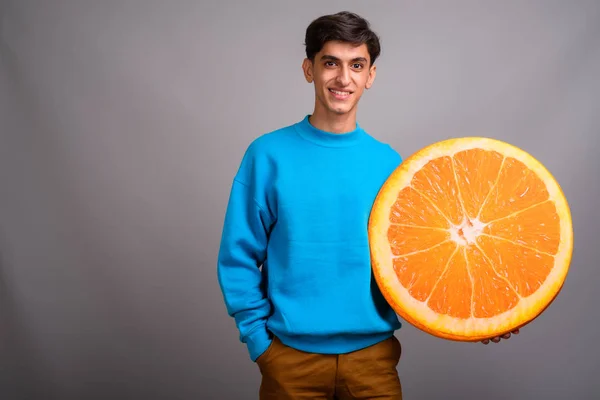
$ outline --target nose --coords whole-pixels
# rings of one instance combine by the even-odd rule
[[[340,68],[337,76],[337,80],[341,86],[346,86],[350,84],[350,72],[348,67],[346,66],[342,66],[344,67]]]

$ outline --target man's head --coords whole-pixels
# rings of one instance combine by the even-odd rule
[[[380,54],[380,44],[378,36],[370,29],[369,22],[357,15],[349,12],[341,12],[336,14],[319,17],[308,26],[305,37],[306,57],[303,63],[303,68],[306,80],[310,83],[314,83],[316,99],[316,112],[325,113],[344,114],[355,111],[356,106],[364,90],[370,88],[375,78],[376,69],[375,62]]]

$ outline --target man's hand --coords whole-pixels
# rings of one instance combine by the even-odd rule
[[[482,343],[486,345],[490,343],[490,341],[496,343],[500,342],[501,339],[509,339],[511,336],[511,334],[517,334],[519,333],[519,329],[516,329],[511,332],[509,332],[501,336],[497,336],[493,338],[489,339],[485,339],[481,341]]]

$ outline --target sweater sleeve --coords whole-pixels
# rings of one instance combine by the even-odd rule
[[[247,169],[254,169],[250,162],[244,161],[241,171],[233,182],[225,216],[217,265],[218,279],[228,313],[234,319],[240,335],[240,341],[246,344],[251,360],[255,361],[270,345],[272,338],[266,327],[266,321],[271,312],[271,305],[266,293],[264,282],[260,268],[266,258],[267,240],[270,229],[273,223],[273,218],[267,207],[261,199],[266,196],[260,182],[247,180],[245,178],[256,173],[247,174]]]

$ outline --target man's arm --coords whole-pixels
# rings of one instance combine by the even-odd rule
[[[267,349],[271,342],[271,338],[266,327],[266,321],[271,311],[271,306],[265,291],[261,272],[259,268],[265,260],[267,244],[268,233],[273,222],[272,218],[265,205],[258,203],[254,185],[249,185],[236,179],[233,183],[225,217],[217,265],[218,279],[224,298],[228,314],[234,318],[240,334],[240,341],[246,344],[250,357],[254,362]]]

